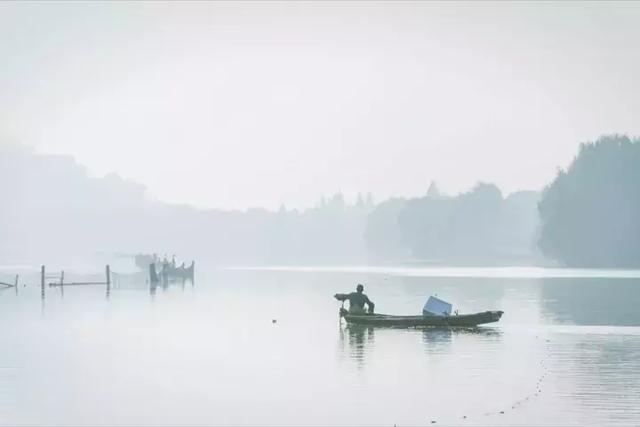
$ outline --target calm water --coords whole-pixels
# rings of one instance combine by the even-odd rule
[[[545,424],[640,425],[640,280],[638,272],[555,274],[551,271],[448,269],[447,274],[362,268],[358,269],[213,271],[199,276],[194,287],[175,285],[152,292],[144,284],[124,279],[107,296],[103,287],[47,289],[44,301],[37,286],[0,291],[0,424],[89,424],[362,425],[489,424],[520,425]],[[427,296],[434,293],[452,302],[461,313],[500,308],[506,312],[500,324],[468,331],[415,329],[354,328],[340,325],[333,293],[350,291],[360,281],[380,313],[418,314]]]

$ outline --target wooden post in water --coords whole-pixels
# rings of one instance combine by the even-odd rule
[[[14,285],[16,294],[18,293],[18,289],[19,275],[16,274],[15,279]]]
[[[110,266],[108,265],[107,264],[105,268],[106,278],[106,296],[108,299],[110,295],[111,275]]]
[[[157,272],[155,267],[155,263],[151,263],[150,265],[149,263],[149,280],[151,284],[157,284],[158,280],[159,281]]]
[[[60,282],[60,294],[62,298],[64,295],[64,270],[61,271]]]
[[[45,267],[43,264],[41,267],[41,297],[44,301],[45,295]]]

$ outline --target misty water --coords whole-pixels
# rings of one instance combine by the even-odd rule
[[[144,280],[121,277],[107,294],[105,286],[47,288],[43,300],[36,278],[27,280],[27,288],[0,290],[0,423],[4,425],[69,424],[173,425],[177,424],[272,425],[345,425],[504,424],[640,425],[640,272],[522,269],[316,268],[296,269],[200,270],[195,285],[177,283],[151,290]],[[431,293],[452,302],[461,313],[492,309],[505,311],[501,323],[470,330],[399,329],[356,327],[340,324],[334,293],[351,291],[360,281],[380,313],[417,314]]]

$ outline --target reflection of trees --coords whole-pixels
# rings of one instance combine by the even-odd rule
[[[541,281],[542,293],[541,303],[546,316],[550,317],[556,321],[584,325],[640,326],[640,291],[640,279],[582,278],[562,278],[560,279],[545,279]]]

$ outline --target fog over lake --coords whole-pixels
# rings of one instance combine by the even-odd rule
[[[364,0],[320,2],[230,1],[103,2],[0,2],[0,426],[105,425],[359,426],[452,425],[640,425],[640,6],[640,2],[401,2]]]

